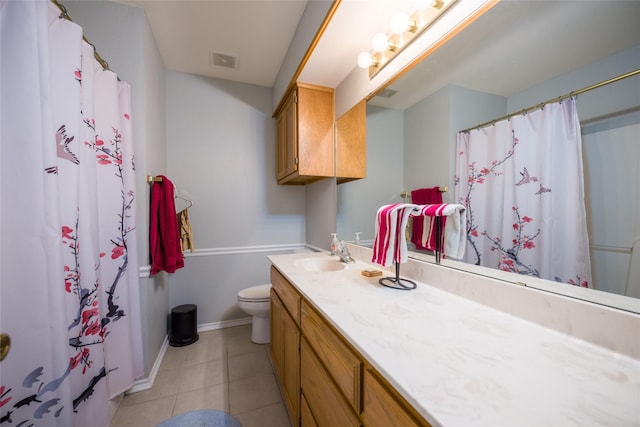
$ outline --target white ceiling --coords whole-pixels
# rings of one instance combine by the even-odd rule
[[[166,68],[194,74],[271,87],[275,80],[307,4],[306,0],[113,0],[119,3],[144,9],[148,21],[155,38]],[[342,0],[338,12],[323,40],[317,47],[306,71],[308,81],[327,86],[336,87],[356,65],[356,58],[361,51],[369,50],[371,37],[376,32],[387,30],[389,17],[396,11],[407,11],[411,4],[411,0]],[[209,60],[210,50],[239,56],[239,68],[235,70],[212,66]],[[333,0],[309,0],[330,2]]]
[[[269,87],[273,86],[276,77],[306,6],[308,0],[202,0],[198,1],[176,0],[117,0],[123,4],[143,8],[162,57],[165,67],[172,70]],[[210,60],[211,50],[227,55],[239,56],[237,70],[211,65]]]
[[[396,108],[406,108],[425,96],[450,83],[477,90],[508,96],[551,78],[640,43],[640,1],[541,1],[503,0],[485,15],[428,58],[413,71],[391,86],[400,92],[388,101],[377,97],[375,103]],[[273,85],[308,0],[117,0],[144,9],[165,65],[168,69],[269,87]],[[354,69],[358,53],[369,48],[372,34],[388,29],[388,20],[394,10],[407,10],[411,0],[343,0],[332,21],[306,68],[306,81],[335,87]],[[212,50],[226,54],[239,55],[239,68],[234,70],[211,65],[209,55]]]

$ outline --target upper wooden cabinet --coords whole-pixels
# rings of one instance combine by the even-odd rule
[[[364,99],[338,119],[336,123],[336,175],[338,184],[366,177],[366,102]]]
[[[284,99],[274,114],[277,133],[276,137],[277,153],[276,177],[279,184],[307,184],[323,178],[334,176],[334,89],[301,83],[297,83]]]

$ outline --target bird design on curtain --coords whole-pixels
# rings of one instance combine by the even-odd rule
[[[455,198],[467,208],[467,241],[469,249],[464,258],[466,262],[512,272],[588,287],[591,277],[583,184],[582,151],[580,129],[574,98],[548,105],[542,109],[495,123],[490,127],[458,133],[458,156],[456,165]]]
[[[2,112],[3,134],[2,155],[2,182],[12,182],[11,186],[3,186],[2,293],[2,329],[12,335],[12,350],[2,364],[0,392],[0,423],[19,426],[107,426],[109,422],[108,400],[132,387],[135,378],[143,375],[142,362],[137,259],[135,173],[131,118],[131,88],[113,73],[97,65],[92,46],[82,41],[82,28],[61,18],[58,8],[49,2],[6,2],[2,8],[1,38],[8,43],[2,59],[15,65],[2,74]],[[3,108],[15,101],[20,99],[20,108]]]

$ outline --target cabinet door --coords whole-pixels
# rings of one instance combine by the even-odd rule
[[[410,414],[404,404],[400,403],[398,397],[385,386],[367,369],[365,369],[364,378],[364,405],[362,417],[365,426],[383,427],[396,426],[410,427],[429,426],[425,421],[421,422],[417,422]]]
[[[366,177],[366,102],[363,100],[342,116],[336,122],[336,175],[338,184]]]
[[[300,354],[299,350],[300,342],[300,332],[298,327],[286,310],[277,293],[272,288],[271,293],[271,336],[270,349],[272,361],[289,415],[294,426],[299,425],[300,409]]]
[[[285,103],[282,109],[276,119],[277,132],[276,136],[277,152],[277,157],[276,174],[278,181],[296,172],[298,164],[297,151],[297,115],[296,106],[297,91],[294,90]]]
[[[330,376],[325,370],[321,363],[305,339],[303,338],[301,345],[301,388],[308,405],[308,409],[316,423],[321,426],[330,426],[351,427],[362,426],[357,416],[353,411],[350,404],[345,400]]]
[[[283,355],[282,379],[281,383],[285,400],[294,425],[298,426],[300,411],[300,332],[296,324],[286,311],[283,310],[282,321]]]
[[[331,328],[309,304],[304,301],[301,305],[301,329],[303,334],[320,361],[329,373],[337,386],[342,392],[355,411],[359,414],[361,410],[361,399],[362,363],[359,357],[350,350],[347,346]]]
[[[273,289],[271,289],[270,320],[270,350],[272,363],[278,377],[280,379],[282,375],[283,359],[283,348],[282,323],[281,319],[284,312],[284,308],[282,303]]]
[[[310,409],[305,397],[303,393],[301,393],[301,427],[319,427]]]
[[[297,91],[297,136],[298,172],[301,176],[315,177],[319,178],[334,176],[334,94],[333,89],[299,83]]]

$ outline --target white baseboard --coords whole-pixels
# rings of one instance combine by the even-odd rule
[[[153,385],[155,381],[156,376],[163,359],[168,346],[169,340],[168,334],[163,341],[163,343],[154,363],[148,377],[136,380],[131,388],[125,392],[125,396],[126,395],[150,389]]]
[[[169,344],[169,338],[168,334],[165,338],[148,377],[136,380],[131,388],[124,393],[126,395],[150,389],[153,385],[163,359]],[[246,317],[244,318],[236,319],[197,325],[197,331],[200,332],[227,328],[250,324],[252,323],[252,317]]]
[[[252,317],[246,317],[244,318],[236,319],[224,321],[216,322],[205,324],[201,324],[197,326],[197,331],[200,332],[227,328],[244,325],[252,323]]]

